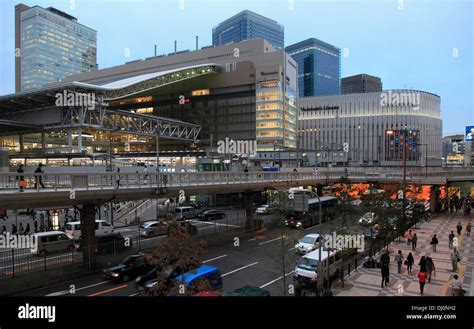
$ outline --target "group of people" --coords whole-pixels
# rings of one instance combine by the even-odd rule
[[[471,212],[474,201],[470,195],[462,197],[454,196],[446,198],[439,203],[438,207],[438,211],[441,212],[452,213],[450,214],[461,212],[459,211],[463,210],[463,215],[469,217]]]
[[[24,188],[27,187],[27,183],[24,177],[24,168],[23,164],[20,164],[17,169],[18,177],[17,175],[16,180],[19,182],[20,192],[23,192]],[[38,188],[38,186],[41,186],[41,188],[45,188],[45,186],[43,182],[42,175],[39,175],[35,176],[35,183],[34,188]],[[43,168],[43,164],[41,163],[40,162],[34,172],[35,173],[44,173]]]
[[[462,294],[462,283],[457,275],[458,265],[461,259],[457,243],[458,237],[462,235],[463,227],[459,221],[456,227],[457,237],[453,230],[448,236],[448,245],[451,250],[450,258],[452,265],[452,272],[454,272],[453,280],[451,287],[454,295]],[[418,264],[419,267],[418,278],[420,289],[420,293],[423,295],[426,283],[431,283],[431,279],[435,276],[436,272],[435,264],[432,258],[428,256],[422,256]],[[412,274],[415,259],[411,251],[406,258],[403,255],[401,250],[398,250],[394,260],[397,265],[398,274],[402,274],[403,264],[407,267],[408,276]],[[390,270],[389,271],[390,258],[389,251],[387,249],[380,258],[380,265],[382,278],[381,287],[385,287],[389,284]],[[412,230],[408,230],[405,235],[407,239],[407,244],[411,246],[413,251],[416,251],[417,239],[416,233],[413,233]],[[431,239],[430,243],[433,253],[436,252],[439,241],[437,236],[435,233]],[[466,235],[470,235],[471,227],[471,223],[466,224]]]

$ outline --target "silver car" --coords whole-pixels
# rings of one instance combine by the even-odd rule
[[[139,226],[140,232],[140,236],[143,237],[151,237],[155,236],[164,235],[168,233],[168,228],[169,226],[167,222],[162,222],[153,220],[151,221],[147,221],[143,223]]]

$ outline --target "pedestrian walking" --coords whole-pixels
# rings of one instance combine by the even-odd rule
[[[116,172],[117,172],[116,177],[116,188],[118,189],[120,186],[120,180],[121,178],[120,173],[120,169],[118,166]]]
[[[452,252],[451,253],[450,257],[452,262],[452,270],[453,272],[457,272],[457,268],[458,263],[460,260],[460,256],[458,252],[456,247],[454,247]]]
[[[2,228],[2,235],[6,236],[7,232],[7,229],[5,225],[3,225]]]
[[[428,257],[427,256],[425,266],[426,264],[426,270],[427,274],[428,282],[431,283],[431,280],[432,276],[435,276],[435,271],[436,271],[434,263],[431,257]]]
[[[418,265],[419,265],[420,269],[420,271],[425,271],[426,273],[426,257],[424,256],[422,256]]]
[[[407,270],[408,274],[412,274],[412,269],[414,262],[414,258],[411,252],[408,255],[406,260],[405,263],[407,267]]]
[[[401,274],[403,262],[404,257],[403,259],[402,251],[400,250],[398,250],[398,252],[395,256],[395,260],[397,264],[398,268],[398,274]]]
[[[452,295],[455,296],[464,296],[464,292],[465,292],[462,287],[462,281],[458,279],[460,278],[456,274],[453,276],[453,280],[450,286],[451,287]]]
[[[469,221],[466,226],[466,236],[470,236],[471,230],[471,224]]]
[[[23,235],[24,233],[24,228],[22,223],[20,223],[19,228],[19,232],[18,230],[19,235]]]
[[[431,240],[430,245],[431,243],[433,252],[436,252],[436,248],[438,243],[439,242],[436,234],[435,233]]]
[[[38,221],[35,219],[33,223],[34,228],[34,232],[37,233],[38,231]]]
[[[12,224],[12,233],[10,234],[15,235],[17,234],[17,226],[14,224]]]
[[[30,233],[30,225],[28,222],[25,228],[24,235],[29,235]]]
[[[448,237],[449,241],[449,249],[452,249],[453,248],[453,244],[454,238],[455,236],[453,231],[452,230]]]
[[[43,188],[45,188],[44,184],[42,180],[42,176],[41,175],[37,175],[36,177],[35,175],[35,188],[39,187],[38,186],[38,184]],[[39,163],[37,168],[35,169],[34,173],[44,173],[43,169],[42,171],[43,166],[42,163]]]
[[[420,269],[419,273],[418,274],[420,289],[420,293],[422,296],[424,292],[424,288],[427,278],[427,272]]]
[[[462,230],[462,226],[460,222],[458,222],[458,225],[456,227],[458,235],[461,235]]]
[[[23,164],[20,164],[17,170],[17,173],[20,174],[20,175],[17,176],[16,179],[18,181],[20,189],[20,192],[23,192],[24,186],[25,188],[27,184],[25,180],[23,175],[21,175],[22,174],[24,173]]]
[[[412,250],[414,251],[416,250],[417,242],[417,237],[416,233],[415,233],[412,238]]]
[[[411,245],[411,241],[412,241],[413,234],[411,230],[410,230],[406,233],[407,241],[407,245]]]
[[[381,271],[382,279],[381,286],[382,288],[388,285],[389,281],[389,268],[390,258],[388,250],[387,249],[383,255],[382,255],[380,259],[381,267]]]

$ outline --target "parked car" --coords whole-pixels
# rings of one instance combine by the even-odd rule
[[[259,297],[265,297],[270,296],[270,292],[261,288],[248,285],[244,285],[246,286],[237,289],[231,292],[228,292],[223,295],[226,296],[240,296]]]
[[[175,213],[178,219],[180,220],[191,219],[196,217],[196,212],[194,208],[190,206],[180,206],[175,208]]]
[[[225,212],[219,210],[213,209],[211,210],[207,210],[203,211],[198,214],[198,218],[201,220],[211,220],[224,219],[226,215]]]
[[[31,253],[35,255],[44,255],[49,253],[69,251],[74,249],[74,245],[73,240],[69,237],[62,231],[50,231],[46,232],[35,233],[30,236],[38,242],[36,248],[31,248]]]
[[[309,234],[300,239],[299,242],[295,245],[295,249],[296,253],[305,254],[314,250],[318,248],[320,239],[319,234]]]
[[[106,254],[119,253],[132,247],[132,240],[124,238],[120,233],[110,233],[108,234],[104,234],[96,236],[97,247],[96,248],[96,253],[100,255]],[[82,251],[82,239],[77,241],[75,245],[77,251]]]
[[[75,222],[70,222],[66,223],[65,228],[65,233],[71,238],[75,240],[77,240],[81,239],[81,222],[79,221],[73,221]],[[112,225],[106,221],[104,220],[95,220],[95,234],[97,235],[102,234],[113,233],[114,229]]]
[[[126,257],[123,261],[118,264],[110,266],[103,270],[103,275],[105,279],[109,279],[118,282],[125,282],[131,279],[135,278],[152,270],[154,266],[148,262],[143,254],[134,254]]]
[[[139,226],[140,236],[145,238],[150,237],[168,234],[168,232],[169,222],[151,220],[149,221],[144,222]]]

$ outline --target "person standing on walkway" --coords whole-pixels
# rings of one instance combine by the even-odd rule
[[[432,274],[435,274],[435,266],[433,261],[431,257],[428,257],[427,256],[425,266],[426,264],[426,270],[427,274],[428,282],[431,283],[431,280]]]
[[[38,231],[38,221],[35,219],[33,223],[34,228],[34,232],[37,233]]]
[[[438,243],[439,242],[436,234],[432,237],[432,239],[430,243],[432,246],[433,253],[434,252],[436,252],[436,248]]]
[[[459,254],[456,247],[454,247],[452,252],[451,253],[450,257],[452,262],[452,270],[453,272],[457,272],[457,265],[460,260]]]
[[[43,188],[45,188],[44,183],[43,185],[42,177],[41,175],[37,175],[36,177],[35,175],[35,188],[39,187],[38,186],[38,184]],[[35,169],[34,173],[44,173],[44,171],[42,169],[43,166],[42,163],[39,163],[37,168]]]
[[[17,226],[14,224],[12,224],[12,233],[10,234],[15,235],[17,234]]]
[[[458,235],[461,235],[462,230],[462,226],[460,222],[458,222],[458,225],[456,227]]]
[[[455,236],[453,231],[452,230],[448,237],[449,241],[449,249],[452,249],[453,248],[453,244],[454,238]]]
[[[406,261],[405,261],[407,266],[407,270],[408,274],[412,274],[412,269],[414,262],[414,258],[411,252],[410,252],[407,257]]]
[[[470,236],[471,228],[471,224],[469,221],[466,226],[466,236]]]
[[[410,230],[406,233],[407,241],[407,245],[411,245],[411,243],[413,235],[411,230]]]
[[[20,175],[24,173],[23,164],[20,164],[17,170],[17,173],[20,174],[16,178],[19,184],[20,188],[20,192],[23,192],[23,190],[26,184],[25,184],[26,182],[23,175]]]
[[[19,235],[23,235],[24,233],[24,228],[22,223],[20,223],[19,228],[19,233],[18,231]]]
[[[5,225],[3,225],[2,228],[2,235],[6,236],[7,232],[7,229]]]
[[[397,264],[398,270],[398,274],[401,274],[403,262],[404,257],[403,259],[402,251],[400,250],[398,250],[398,252],[395,256],[395,260]]]
[[[420,289],[420,294],[423,295],[424,289],[425,284],[427,279],[427,274],[426,269],[424,272],[421,268],[418,274]]]
[[[120,169],[121,168],[117,167],[116,182],[116,188],[117,190],[120,186]]]
[[[412,238],[412,250],[414,251],[416,250],[417,242],[417,237],[416,233],[415,233]]]
[[[389,268],[390,258],[388,250],[387,249],[383,255],[382,255],[380,259],[381,267],[381,272],[382,278],[381,287],[387,286],[389,282]]]
[[[24,233],[24,235],[29,235],[30,233],[30,225],[31,224],[27,223]]]

